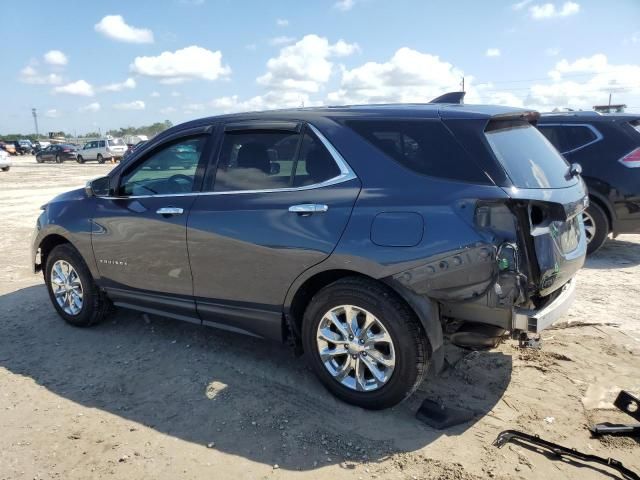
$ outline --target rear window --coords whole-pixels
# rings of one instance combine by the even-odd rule
[[[349,120],[344,123],[359,135],[364,138],[385,154],[406,167],[418,173],[431,176],[476,183],[489,183],[488,177],[484,173],[461,146],[440,120]]]
[[[495,155],[516,188],[560,188],[568,186],[576,182],[565,179],[569,166],[565,160],[539,130],[527,122],[523,121],[495,121],[490,123],[485,132],[486,137]]]
[[[116,139],[109,139],[108,141],[108,145],[111,146],[123,146],[125,145],[123,140],[119,138],[114,138]]]

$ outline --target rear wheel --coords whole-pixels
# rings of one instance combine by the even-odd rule
[[[587,241],[587,254],[592,254],[602,247],[606,240],[609,234],[609,224],[607,216],[601,207],[592,201],[587,209],[583,213],[583,219]]]
[[[102,155],[100,154],[97,155],[97,160],[99,164],[103,164],[104,163],[104,159]]]
[[[43,161],[41,157],[37,156],[36,157],[36,162],[39,163],[43,163]]]
[[[56,155],[55,159],[56,163],[60,164],[61,162],[62,164],[62,160],[60,156],[60,155]]]
[[[80,155],[77,156],[77,161],[79,164],[83,164],[84,162],[84,160],[82,156]]]
[[[308,362],[325,387],[345,402],[371,409],[381,409],[390,407],[409,397],[426,376],[429,357],[428,341],[415,314],[396,294],[385,286],[369,279],[350,277],[338,281],[322,289],[313,297],[304,314],[302,335],[305,352]]]
[[[3,167],[2,170],[2,171],[7,172],[11,169],[10,168],[8,165],[7,167]]]
[[[107,299],[97,286],[94,281],[89,270],[81,256],[71,245],[64,244],[56,247],[48,254],[44,273],[45,281],[52,304],[60,316],[67,322],[75,326],[86,327],[101,321],[107,315],[109,308],[109,303]]]

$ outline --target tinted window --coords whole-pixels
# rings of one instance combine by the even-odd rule
[[[105,141],[99,141],[98,144],[99,147],[105,147]]]
[[[298,160],[295,165],[294,180],[293,185],[297,187],[318,184],[338,176],[341,172],[338,166],[331,155],[317,137],[311,132],[307,132],[304,136]]]
[[[132,166],[121,179],[120,194],[125,195],[143,195],[187,193],[192,191],[197,167],[205,141],[205,137],[196,137],[177,142],[157,150],[141,162]]]
[[[125,145],[123,140],[119,138],[114,138],[116,139],[109,139],[108,141],[108,145],[111,146],[123,146]]]
[[[565,178],[568,170],[568,165],[564,159],[539,130],[527,122],[521,121],[498,121],[490,123],[485,133],[495,155],[516,187],[523,188],[558,188],[565,187],[575,182],[575,180],[569,181]]]
[[[366,139],[381,151],[398,162],[416,172],[430,176],[448,178],[457,180],[481,183],[487,183],[488,179],[448,130],[441,121],[419,120],[352,120],[345,122],[347,126]]]
[[[540,125],[539,127],[542,132],[553,145],[561,152],[567,152],[576,149],[596,140],[597,136],[591,129],[585,126],[571,125],[564,125],[550,126]]]

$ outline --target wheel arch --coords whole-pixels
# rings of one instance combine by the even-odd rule
[[[589,191],[589,197],[590,201],[599,206],[604,212],[607,218],[610,233],[613,230],[614,223],[613,218],[613,212],[612,208],[607,200],[601,195],[595,192]]]
[[[443,344],[443,332],[440,320],[439,306],[437,302],[428,298],[415,294],[391,278],[377,279],[361,272],[345,269],[332,269],[317,272],[300,282],[296,288],[290,289],[284,308],[285,321],[291,335],[294,344],[299,353],[302,353],[301,336],[303,315],[307,305],[316,293],[329,284],[346,277],[361,277],[384,285],[398,295],[417,316],[430,345],[432,361],[429,370],[440,371],[444,363]]]
[[[73,246],[72,242],[64,236],[58,233],[50,233],[41,239],[38,245],[39,254],[40,259],[39,263],[35,262],[35,270],[40,271],[45,269],[47,258],[50,253],[56,246],[64,244],[68,244]]]

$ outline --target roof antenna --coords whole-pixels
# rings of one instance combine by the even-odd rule
[[[432,100],[427,103],[434,104],[463,104],[464,97],[467,92],[461,91],[457,92],[449,92],[442,95]]]

